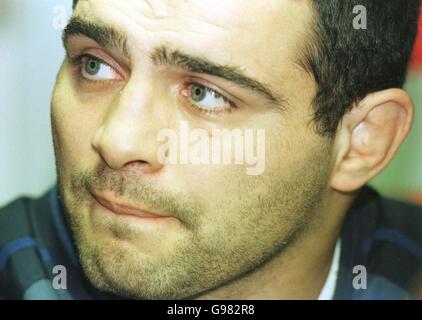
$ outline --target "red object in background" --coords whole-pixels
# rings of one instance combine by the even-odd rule
[[[422,205],[422,196],[420,195],[409,195],[411,196],[407,196],[407,199],[411,201],[420,205]]]
[[[421,14],[419,20],[418,35],[415,46],[414,50],[411,64],[411,68],[414,69],[422,70],[422,8],[421,10]]]

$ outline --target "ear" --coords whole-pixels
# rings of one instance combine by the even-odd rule
[[[335,164],[330,183],[331,187],[342,192],[351,192],[360,188],[385,168],[407,136],[411,128],[414,117],[414,107],[411,99],[407,93],[400,89],[390,89],[370,94],[357,104],[343,119],[335,139]]]

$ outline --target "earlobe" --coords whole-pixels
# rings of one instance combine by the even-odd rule
[[[382,171],[391,160],[405,139],[410,130],[414,115],[413,103],[407,93],[399,89],[391,89],[371,94],[364,99],[349,113],[345,115],[336,140],[336,147],[338,151],[338,156],[331,180],[331,187],[342,192],[351,192],[357,190]]]

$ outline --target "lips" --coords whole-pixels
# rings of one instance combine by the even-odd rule
[[[170,216],[154,213],[144,209],[136,207],[132,205],[123,202],[112,196],[108,195],[109,196],[101,195],[94,193],[90,193],[93,197],[101,206],[118,215],[123,216],[130,216],[138,218],[149,219],[160,219],[171,218]]]

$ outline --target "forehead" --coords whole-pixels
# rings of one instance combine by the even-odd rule
[[[284,18],[298,18],[291,15],[302,11],[300,14],[306,16],[306,9],[309,9],[309,0],[213,0],[212,3],[202,0],[91,0],[79,0],[76,10],[81,12],[85,9],[94,9],[101,10],[104,14],[106,9],[115,10],[115,14],[122,14],[127,17],[153,20],[162,19],[185,20],[189,24],[194,20],[211,25],[223,27],[231,27],[235,26],[243,28],[252,25],[257,25],[265,21],[270,23],[275,19],[279,19],[284,12]]]
[[[312,14],[307,0],[215,0],[211,2],[200,0],[148,0],[80,0],[74,15],[86,19],[113,27],[126,35],[132,54],[141,53],[150,47],[170,44],[178,49],[189,49],[190,54],[196,54],[212,56],[224,64],[234,60],[239,64],[245,63],[246,66],[251,63],[264,66],[270,61],[277,61],[277,56],[285,59],[289,57],[293,58],[294,51],[303,40]]]
[[[216,0],[212,1],[204,0],[80,0],[74,15],[110,25],[126,34],[131,45],[137,47],[150,42],[168,42],[188,47],[192,50],[206,50],[210,53],[218,55],[222,51],[228,52],[232,51],[250,53],[252,48],[255,58],[262,56],[267,59],[275,52],[279,55],[288,53],[290,48],[295,47],[303,37],[311,16],[311,10],[307,0]]]

